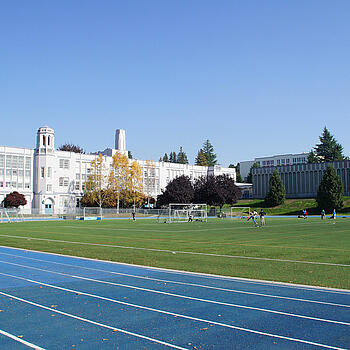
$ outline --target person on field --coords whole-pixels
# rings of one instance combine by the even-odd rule
[[[134,209],[132,212],[132,217],[133,221],[136,221],[136,214]]]
[[[307,215],[307,211],[305,208],[303,211],[303,218],[306,219],[308,214]]]
[[[249,221],[251,218],[252,220],[257,227],[256,216],[257,218],[257,213],[254,209],[253,214],[252,212],[250,216],[249,216],[247,221]]]
[[[335,220],[336,218],[336,209],[334,209],[332,215],[332,217],[331,218]]]
[[[265,224],[265,214],[266,214],[263,210],[262,208],[261,211],[259,213],[261,226],[264,226]]]
[[[324,220],[326,213],[325,215],[325,211],[326,210],[322,209],[321,214],[321,219]]]

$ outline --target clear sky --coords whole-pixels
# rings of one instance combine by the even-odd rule
[[[220,164],[225,166],[256,157],[287,153],[308,152],[316,144],[325,125],[344,148],[344,154],[350,156],[349,122],[350,112],[350,0],[156,0],[13,0],[0,2],[0,110],[1,128],[0,145],[34,148],[36,130],[45,124],[55,129],[56,147],[68,142],[79,145],[88,152],[114,147],[115,128],[126,129],[127,146],[135,158],[158,160],[165,152],[176,151],[182,146],[192,164],[205,139],[211,140]]]

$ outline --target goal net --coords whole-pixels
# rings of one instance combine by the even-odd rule
[[[103,216],[102,208],[98,207],[84,207],[83,210],[83,219],[86,220],[102,220]]]
[[[231,207],[230,212],[230,218],[248,218],[250,214],[250,207]]]
[[[168,223],[181,222],[185,222],[198,221],[207,222],[207,204],[183,204],[173,203],[169,204],[168,219]]]

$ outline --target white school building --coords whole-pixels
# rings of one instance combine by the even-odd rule
[[[90,174],[91,161],[95,159],[97,153],[93,154],[83,154],[56,150],[54,129],[44,125],[37,132],[36,145],[35,149],[4,146],[0,146],[0,204],[8,193],[16,191],[26,196],[27,204],[22,211],[29,213],[33,212],[41,214],[61,214],[70,212],[80,205],[80,200],[84,192],[84,184]],[[142,168],[144,187],[144,194],[156,198],[171,180],[184,174],[193,180],[202,176],[227,174],[236,180],[236,173],[234,168],[225,168],[218,165],[210,167],[144,160],[136,160]],[[108,167],[112,162],[112,156],[118,151],[127,155],[125,130],[117,129],[115,140],[115,148],[107,148],[102,154]]]

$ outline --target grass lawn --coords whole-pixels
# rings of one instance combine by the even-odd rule
[[[330,219],[322,220],[316,216],[307,219],[285,218],[266,218],[266,227],[254,227],[252,222],[241,219],[209,219],[208,223],[159,224],[153,219],[140,219],[135,222],[129,220],[69,221],[22,222],[7,224],[0,224],[0,245],[107,260],[151,266],[222,275],[350,289],[350,218],[337,218],[336,223]]]

